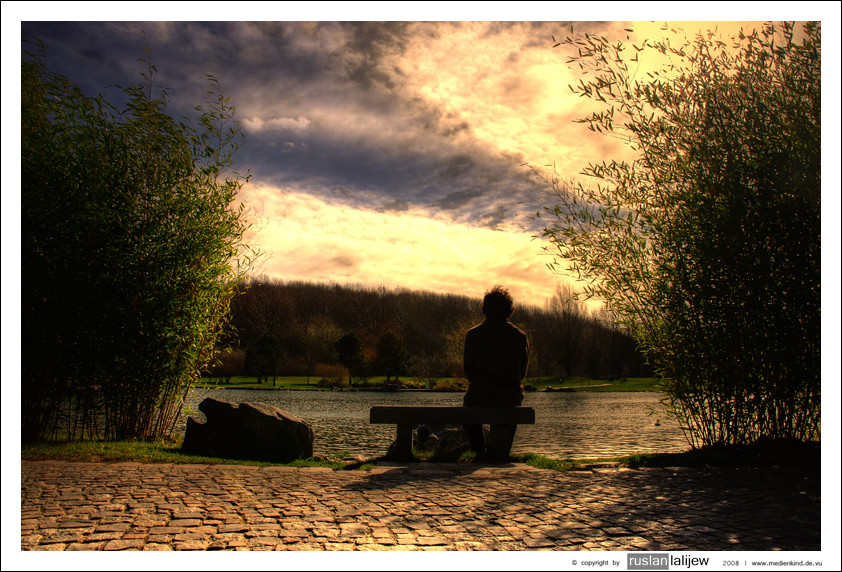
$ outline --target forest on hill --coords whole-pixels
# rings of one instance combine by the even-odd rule
[[[481,298],[417,291],[255,278],[243,284],[231,303],[229,324],[214,362],[205,374],[215,377],[292,375],[343,378],[377,376],[411,376],[422,379],[462,377],[462,356],[465,331],[482,321]],[[549,376],[632,377],[653,375],[631,336],[613,327],[604,312],[590,312],[583,302],[575,300],[570,286],[559,285],[553,298],[542,308],[516,304],[511,320],[528,334],[531,351],[528,377]]]

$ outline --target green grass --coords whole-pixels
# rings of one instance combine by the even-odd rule
[[[271,378],[268,382],[258,383],[256,377],[238,376],[231,378],[230,382],[225,382],[220,378],[202,378],[200,382],[195,386],[198,388],[221,388],[244,389],[284,389],[307,390],[324,390],[327,388],[317,386],[318,378],[311,376],[308,384],[308,378],[304,376],[278,376],[273,385]]]
[[[324,467],[336,470],[369,468],[374,465],[370,463],[344,462],[337,458],[323,459],[301,459],[288,463],[272,463],[257,461],[231,459],[185,454],[180,451],[181,442],[175,441],[157,441],[153,442],[139,441],[56,441],[22,445],[21,458],[25,460],[57,460],[87,462],[106,462],[110,463],[125,462],[187,464],[214,464],[266,466]]]
[[[530,378],[524,381],[533,385],[540,391],[549,386],[553,389],[569,388],[575,391],[604,392],[634,392],[641,391],[656,392],[660,390],[659,386],[660,380],[656,378],[637,378],[595,379],[580,377],[559,378],[555,377],[543,377],[539,378]]]
[[[610,463],[633,468],[648,467],[682,467],[727,466],[752,467],[781,466],[820,467],[820,443],[781,442],[775,441],[740,447],[711,447],[679,453],[654,453],[587,459],[556,459],[534,453],[513,454],[510,461],[524,463],[539,468],[561,471],[582,470],[600,463]],[[326,459],[301,459],[288,463],[273,463],[245,460],[239,460],[184,454],[180,452],[180,441],[146,441],[55,441],[23,445],[20,453],[23,460],[54,460],[115,463],[120,462],[188,464],[216,464],[262,466],[320,467],[336,470],[370,470],[377,462],[391,460],[384,456],[360,461],[342,461],[351,454],[343,452]],[[436,456],[429,452],[415,449],[413,453],[415,462],[444,462],[465,464],[482,463],[471,450],[456,456]]]
[[[647,467],[662,467],[679,466],[683,467],[716,466],[782,466],[819,467],[821,459],[819,442],[807,442],[779,440],[755,443],[751,445],[739,446],[706,447],[679,453],[656,453],[632,455],[616,458],[619,462],[632,468]]]
[[[328,459],[301,459],[288,463],[273,463],[257,461],[231,459],[185,454],[180,451],[181,442],[173,440],[149,442],[143,441],[57,441],[22,445],[21,458],[25,460],[57,460],[81,462],[94,462],[117,463],[122,462],[188,464],[215,464],[261,466],[321,467],[337,470],[367,470],[373,468],[377,462],[391,460],[384,456],[378,457],[361,462],[349,462],[340,460],[351,455],[347,452],[341,452]],[[539,455],[527,454],[511,457],[515,462],[527,462],[537,467],[567,470],[582,463],[575,461],[556,461]],[[415,462],[441,462],[472,463],[476,462],[476,454],[470,451],[457,456],[436,456],[430,452],[414,449],[413,453]]]
[[[567,471],[580,469],[584,467],[589,461],[573,459],[554,459],[539,454],[531,453],[515,454],[511,458],[517,462],[521,462],[537,468],[561,471]]]
[[[512,459],[540,468],[564,471],[585,469],[597,464],[607,463],[633,468],[694,467],[715,466],[748,467],[791,466],[819,468],[821,459],[819,442],[805,442],[780,440],[762,442],[744,446],[731,446],[707,447],[675,453],[650,453],[588,459],[553,459],[539,454],[529,453],[513,455]]]

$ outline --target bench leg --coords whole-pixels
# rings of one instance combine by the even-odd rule
[[[396,445],[397,455],[399,460],[411,460],[413,443],[412,432],[413,426],[410,424],[399,424],[397,427],[397,432]]]
[[[517,424],[494,424],[490,426],[492,446],[491,454],[494,461],[502,462],[508,460],[514,437],[517,428]]]

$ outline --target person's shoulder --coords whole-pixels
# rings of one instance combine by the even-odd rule
[[[526,337],[526,333],[517,326],[511,322],[506,322],[508,329],[513,333],[523,337]]]
[[[472,336],[476,335],[481,331],[482,331],[484,325],[484,321],[483,323],[478,324],[468,329],[466,335],[468,336]]]

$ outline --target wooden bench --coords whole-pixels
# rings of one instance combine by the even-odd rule
[[[505,425],[535,424],[535,413],[533,408],[521,406],[511,407],[417,406],[373,406],[370,410],[370,424],[397,424],[396,448],[398,458],[402,460],[412,459],[413,437],[413,426],[418,424],[445,425],[487,424],[491,426],[492,453],[495,460],[504,460],[508,458],[512,443],[511,438],[506,437]]]

